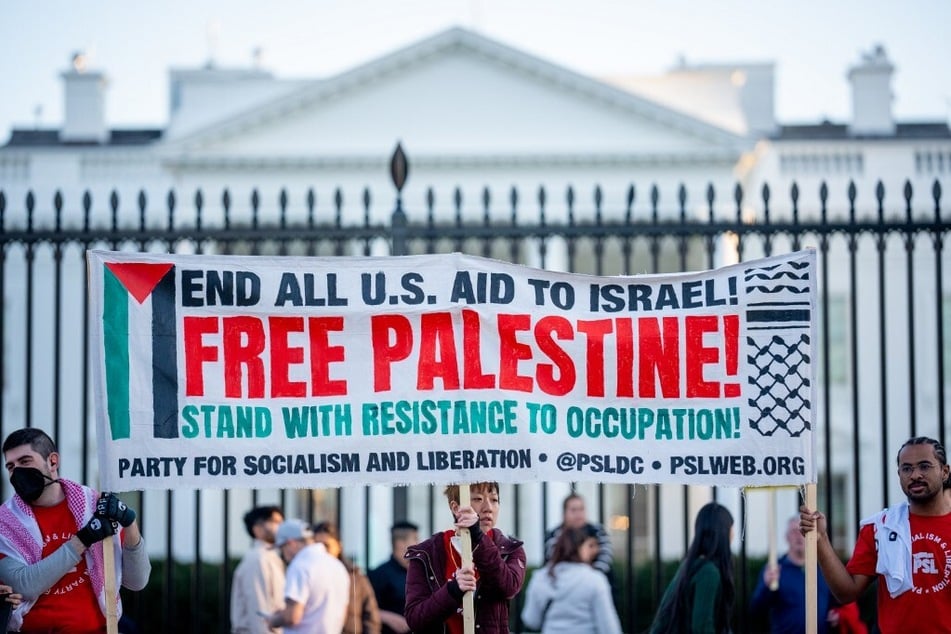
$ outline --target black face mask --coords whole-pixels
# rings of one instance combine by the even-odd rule
[[[16,492],[26,503],[31,504],[37,500],[42,494],[45,488],[56,481],[49,478],[36,468],[26,467],[15,467],[9,480]]]

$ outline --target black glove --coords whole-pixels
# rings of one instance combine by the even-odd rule
[[[96,516],[117,522],[124,527],[128,527],[136,518],[136,513],[114,494],[103,492],[97,502]]]
[[[469,531],[472,546],[474,547],[476,545],[480,542],[483,535],[480,519],[477,513],[475,522],[467,527]]]
[[[483,533],[481,527],[481,523],[479,519],[472,525],[468,527],[470,535],[470,539],[473,547],[477,545],[481,540]]]
[[[107,537],[115,534],[117,527],[117,523],[94,515],[85,526],[75,534],[88,549],[93,544]]]

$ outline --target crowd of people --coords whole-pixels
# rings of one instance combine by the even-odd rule
[[[501,504],[499,485],[493,481],[470,484],[467,503],[456,484],[444,490],[451,521],[447,528],[420,542],[417,525],[402,520],[391,527],[391,558],[366,574],[345,556],[336,527],[326,522],[315,525],[285,516],[278,506],[259,506],[246,512],[243,523],[253,544],[235,569],[231,589],[230,625],[233,633],[464,634],[466,618],[472,618],[478,634],[507,634],[512,600],[522,592],[527,572],[524,543],[497,528]],[[929,437],[914,437],[902,444],[897,456],[897,472],[906,500],[863,519],[850,560],[844,564],[830,542],[825,514],[805,506],[786,525],[787,552],[775,563],[764,566],[748,607],[751,613],[767,614],[773,634],[806,631],[806,536],[815,533],[818,557],[816,630],[821,634],[866,634],[854,601],[877,580],[877,628],[884,634],[913,630],[925,634],[950,631],[945,613],[951,602],[951,472],[943,444]],[[14,495],[0,507],[0,623],[5,631],[105,633],[107,617],[121,615],[120,593],[108,596],[106,577],[132,592],[146,587],[151,567],[134,510],[113,494],[98,492],[60,476],[60,456],[51,437],[31,427],[10,433],[1,447]],[[519,617],[526,628],[548,634],[618,634],[623,630],[612,597],[612,550],[604,527],[588,521],[582,496],[573,493],[564,500],[562,524],[549,531],[545,545],[546,562],[530,576]],[[729,634],[737,604],[733,555],[734,519],[727,508],[713,501],[698,510],[688,550],[664,593],[650,629],[651,634],[694,633]],[[106,549],[112,549],[114,569],[106,570]],[[467,594],[472,598],[471,617],[465,607]]]

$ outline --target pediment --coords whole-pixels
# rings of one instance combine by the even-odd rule
[[[388,155],[397,139],[415,155],[532,157],[615,156],[738,156],[744,141],[737,135],[625,91],[516,50],[469,31],[457,27],[332,78],[306,84],[284,96],[209,125],[169,144],[166,150],[181,157],[244,157],[264,159],[282,157],[363,157]]]

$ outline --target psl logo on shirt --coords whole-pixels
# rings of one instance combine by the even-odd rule
[[[921,572],[927,574],[938,574],[938,570],[936,566],[935,559],[933,553],[927,552],[913,553],[913,572],[916,573]]]
[[[915,578],[913,592],[919,595],[941,593],[943,597],[948,596],[948,592],[951,587],[951,547],[945,539],[935,531],[920,531],[912,535],[912,567]]]
[[[133,399],[130,376],[151,376],[152,434],[155,438],[178,438],[177,412],[178,405],[177,331],[175,293],[175,266],[170,263],[106,263],[103,270],[103,310],[102,319],[108,419],[112,440],[131,438],[131,403]],[[149,337],[151,341],[151,362],[132,369],[130,355],[130,337]]]

